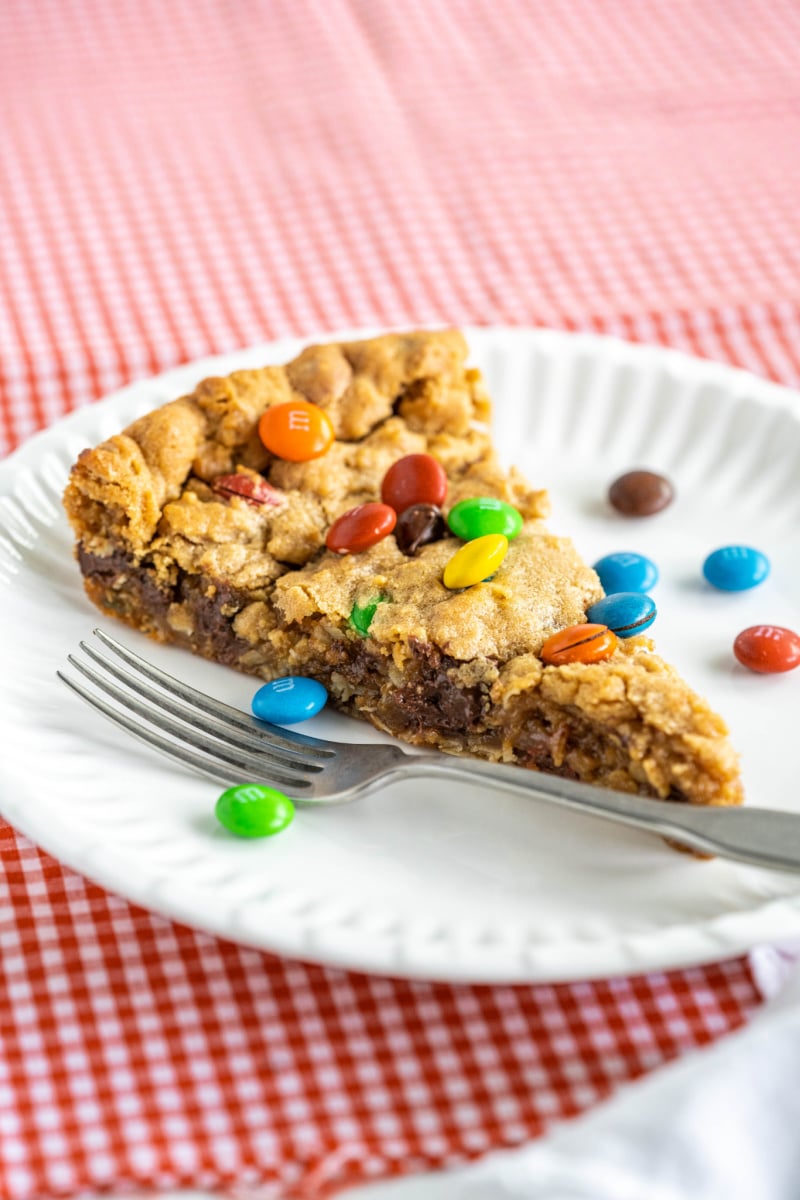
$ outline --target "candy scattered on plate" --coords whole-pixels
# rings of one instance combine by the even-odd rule
[[[616,479],[610,486],[608,496],[610,502],[616,511],[625,516],[632,517],[650,516],[663,510],[671,503],[674,497],[674,488],[670,481],[664,476],[650,470],[634,470],[626,473]]]
[[[719,590],[734,592],[747,590],[756,586],[763,582],[769,574],[770,564],[766,556],[755,548],[742,545],[729,545],[717,549],[707,556],[703,564],[703,575],[710,584]]]
[[[783,673],[794,669],[800,665],[800,636],[788,628],[772,625],[749,626],[737,635],[733,646],[734,654],[740,663],[754,672],[765,674]]]
[[[604,591],[608,594],[623,592],[648,593],[658,582],[659,572],[655,563],[643,555],[632,552],[616,552],[607,555],[594,563],[594,569],[597,573]]]
[[[222,826],[237,836],[245,838],[256,838],[272,836],[286,828],[294,817],[295,809],[291,799],[275,789],[255,783],[248,783],[230,787],[220,795],[215,806],[215,815]]]

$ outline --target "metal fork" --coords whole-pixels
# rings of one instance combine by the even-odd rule
[[[267,724],[198,691],[153,666],[102,630],[93,631],[106,653],[86,641],[79,644],[84,657],[68,656],[68,661],[93,687],[58,670],[58,677],[94,709],[125,730],[173,760],[227,786],[239,781],[264,783],[285,791],[301,804],[322,805],[351,801],[395,781],[424,777],[459,783],[482,782],[494,791],[509,792],[648,830],[698,851],[764,867],[800,872],[800,816],[775,810],[701,806],[622,793],[513,766],[435,754],[407,754],[396,745],[332,743]]]

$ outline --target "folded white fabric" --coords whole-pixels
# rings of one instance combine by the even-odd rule
[[[493,1153],[470,1167],[354,1189],[338,1195],[346,1200],[797,1200],[800,1195],[800,967],[781,951],[765,950],[753,964],[767,991],[778,993],[745,1029],[623,1088],[615,1097],[576,1120],[557,1127],[551,1135],[517,1150]]]

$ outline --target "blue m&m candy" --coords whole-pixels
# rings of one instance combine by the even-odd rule
[[[273,681],[262,686],[254,695],[251,705],[253,715],[261,720],[276,724],[292,725],[311,718],[323,708],[326,702],[328,693],[324,686],[315,680],[303,677],[288,676]]]
[[[763,582],[769,574],[770,564],[766,556],[755,548],[741,545],[728,545],[720,548],[708,555],[703,564],[703,574],[708,582],[717,589],[730,592],[747,590]]]
[[[620,592],[608,596],[587,608],[586,617],[589,623],[607,625],[618,637],[625,638],[642,633],[651,626],[656,616],[656,605],[650,597],[639,593],[627,592]]]
[[[599,576],[602,587],[607,594],[623,592],[646,593],[658,582],[659,574],[657,566],[649,559],[639,554],[631,552],[616,552],[605,556],[594,564],[594,569]]]

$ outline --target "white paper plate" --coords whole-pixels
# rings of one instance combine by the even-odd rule
[[[712,960],[800,932],[800,877],[684,857],[645,834],[474,788],[451,789],[418,781],[333,811],[300,810],[292,827],[274,839],[244,843],[216,827],[212,812],[218,788],[168,765],[90,712],[55,679],[55,670],[99,619],[84,595],[58,498],[76,453],[210,374],[288,359],[301,343],[281,342],[198,363],[131,386],[37,436],[0,467],[0,653],[2,662],[0,808],[9,821],[57,858],[119,894],[166,915],[243,943],[310,960],[396,975],[480,981],[545,980],[606,976]],[[475,363],[484,370],[496,404],[495,435],[503,456],[553,492],[553,530],[571,534],[588,562],[614,550],[637,549],[657,560],[662,576],[654,594],[661,612],[652,632],[660,649],[727,719],[742,756],[749,804],[800,810],[796,748],[800,672],[770,678],[751,675],[734,662],[730,648],[737,631],[758,621],[800,627],[800,397],[744,373],[662,350],[593,337],[524,330],[473,330],[468,333]],[[255,681],[116,627],[123,640],[191,683],[247,710]],[[750,594],[717,594],[703,583],[699,566],[711,548],[733,541],[758,545],[774,563],[770,580]],[[662,470],[676,482],[677,500],[654,518],[628,521],[611,513],[604,499],[611,478],[634,465]],[[307,727],[311,733],[357,741],[383,739],[361,723],[322,714]]]

